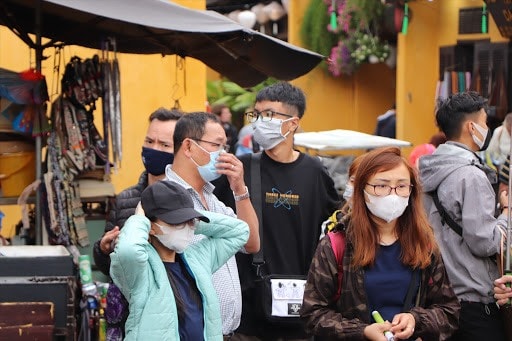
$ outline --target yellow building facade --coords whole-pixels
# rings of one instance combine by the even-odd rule
[[[468,39],[489,39],[496,42],[508,40],[501,37],[490,15],[489,18],[489,34],[465,36],[458,34],[458,8],[483,6],[481,0],[419,0],[410,2],[412,17],[407,35],[399,35],[397,69],[391,69],[384,64],[364,64],[353,76],[335,78],[319,67],[292,82],[303,89],[307,96],[307,109],[301,124],[304,131],[317,131],[335,129],[349,129],[370,133],[374,131],[377,116],[386,111],[394,102],[397,106],[397,138],[417,144],[426,142],[436,130],[433,113],[435,92],[439,66],[439,46],[456,44],[457,40]],[[141,147],[147,126],[149,114],[158,107],[172,107],[178,98],[182,109],[186,111],[204,110],[206,97],[206,80],[213,75],[202,62],[187,58],[184,67],[176,69],[176,56],[120,54],[122,107],[123,159],[119,168],[113,171],[112,180],[116,193],[135,183],[143,168],[140,156]],[[15,71],[21,71],[33,66],[33,52],[5,27],[0,27],[0,67]],[[302,46],[299,34],[303,16],[309,2],[305,0],[291,0],[289,9],[288,40],[293,44]],[[15,206],[0,206],[5,215],[2,234],[7,237],[12,233],[13,227],[20,219],[20,209]],[[43,51],[49,58],[43,62],[43,72],[46,76],[52,100],[55,96],[53,48]],[[66,58],[76,55],[82,58],[87,58],[101,51],[71,46],[63,48]],[[205,9],[205,0],[179,0],[175,2],[194,9]],[[95,113],[96,125],[101,128],[101,112]],[[267,54],[272,51],[260,51]]]

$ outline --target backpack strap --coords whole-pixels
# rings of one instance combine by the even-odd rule
[[[455,232],[460,236],[462,237],[462,227],[451,218],[451,217],[446,211],[440,202],[440,201],[437,194],[437,189],[433,191],[428,193],[432,198],[437,209],[442,219],[442,224],[444,225],[445,223]]]
[[[329,237],[334,254],[337,262],[338,268],[338,284],[336,293],[334,297],[334,302],[338,301],[341,295],[342,284],[343,274],[343,259],[346,245],[345,236],[343,232],[330,232],[326,234],[329,236]]]

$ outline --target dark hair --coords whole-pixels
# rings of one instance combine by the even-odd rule
[[[171,110],[161,107],[153,112],[149,117],[149,122],[151,122],[154,120],[165,121],[176,120],[180,119],[183,115],[183,112],[180,111],[176,109],[171,109]]]
[[[460,136],[463,122],[465,122],[468,116],[476,113],[482,109],[487,109],[487,100],[474,91],[467,91],[469,92],[456,93],[443,100],[438,100],[436,108],[436,121],[439,128],[444,133],[449,141]]]
[[[218,105],[214,105],[211,110],[211,113],[217,115],[218,117],[222,113],[223,109],[228,108],[230,108],[227,105],[223,104],[216,104]]]
[[[210,121],[221,124],[219,118],[215,115],[209,113],[203,112],[194,112],[184,115],[177,121],[173,137],[174,147],[174,152],[177,153],[181,146],[184,139],[187,138],[201,139],[205,132],[205,127],[207,122]]]
[[[300,88],[294,86],[289,83],[285,82],[278,82],[260,90],[256,96],[256,102],[268,101],[275,102],[280,102],[286,105],[295,110],[299,118],[303,117],[306,107],[306,103],[305,96],[303,92]]]
[[[447,141],[446,136],[443,132],[438,132],[432,136],[429,142],[429,143],[433,145],[437,148],[439,145],[444,143]]]
[[[430,264],[432,254],[438,252],[437,246],[433,232],[429,224],[422,202],[422,189],[417,174],[408,162],[401,154],[400,149],[395,147],[388,147],[375,149],[367,153],[361,161],[355,175],[352,210],[347,235],[354,245],[354,252],[352,262],[354,266],[362,267],[373,265],[376,256],[377,246],[379,244],[377,228],[372,215],[366,205],[364,193],[366,185],[372,176],[380,172],[393,169],[403,164],[407,167],[410,177],[412,188],[409,200],[409,204],[402,215],[397,219],[397,234],[402,248],[401,257],[402,263],[415,268],[424,268]]]

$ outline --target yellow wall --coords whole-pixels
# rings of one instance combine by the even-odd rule
[[[206,98],[206,67],[203,63],[191,58],[186,58],[186,95],[183,91],[183,71],[175,71],[175,56],[120,54],[118,58],[120,63],[122,108],[122,137],[123,159],[120,167],[112,176],[112,182],[117,193],[136,182],[143,168],[140,156],[141,147],[148,124],[148,117],[151,112],[160,107],[171,107],[174,103],[174,98],[180,98],[180,103],[183,110],[188,111],[204,110],[204,105]],[[30,63],[30,51],[11,31],[0,25],[0,67],[15,71],[25,70],[34,65]],[[3,228],[2,235],[10,236],[13,228],[20,218],[20,209],[16,206],[0,206],[0,210],[6,214],[2,224]],[[54,49],[46,49],[44,55],[50,57],[43,62],[42,71],[46,76],[49,90],[53,89],[52,78]],[[71,46],[65,48],[66,64],[70,57],[76,55],[82,58],[91,57],[100,51]],[[205,9],[205,0],[181,0],[176,2],[197,9]],[[95,113],[96,125],[101,129],[101,113],[98,109]],[[179,87],[174,96],[173,88],[176,81]]]
[[[459,8],[482,6],[483,1],[467,0],[436,0],[432,2],[420,1],[411,1],[410,6],[412,13],[412,17],[407,35],[399,34],[397,73],[397,137],[417,144],[426,143],[437,130],[434,113],[435,107],[435,91],[438,78],[439,62],[439,46],[456,45],[458,40],[468,40],[489,39],[494,42],[509,41],[500,35],[491,15],[489,15],[489,34],[458,34],[458,12]]]

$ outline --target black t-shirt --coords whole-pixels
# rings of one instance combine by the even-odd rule
[[[324,167],[318,159],[302,153],[293,163],[282,163],[274,161],[263,152],[260,165],[261,179],[262,203],[263,231],[262,245],[266,264],[264,270],[265,274],[292,275],[306,275],[318,243],[321,230],[321,224],[335,209],[339,208],[340,200],[332,179]],[[241,328],[247,330],[247,323],[258,321],[254,318],[255,311],[249,311],[252,305],[245,301],[246,297],[252,297],[258,299],[255,294],[250,292],[254,289],[255,272],[252,263],[252,255],[237,254],[237,260],[242,290],[245,291]],[[234,207],[233,196],[226,178],[222,177],[215,182],[215,195],[228,206]],[[251,153],[240,157],[244,165],[244,175],[246,184],[252,194],[251,183],[250,165]]]

